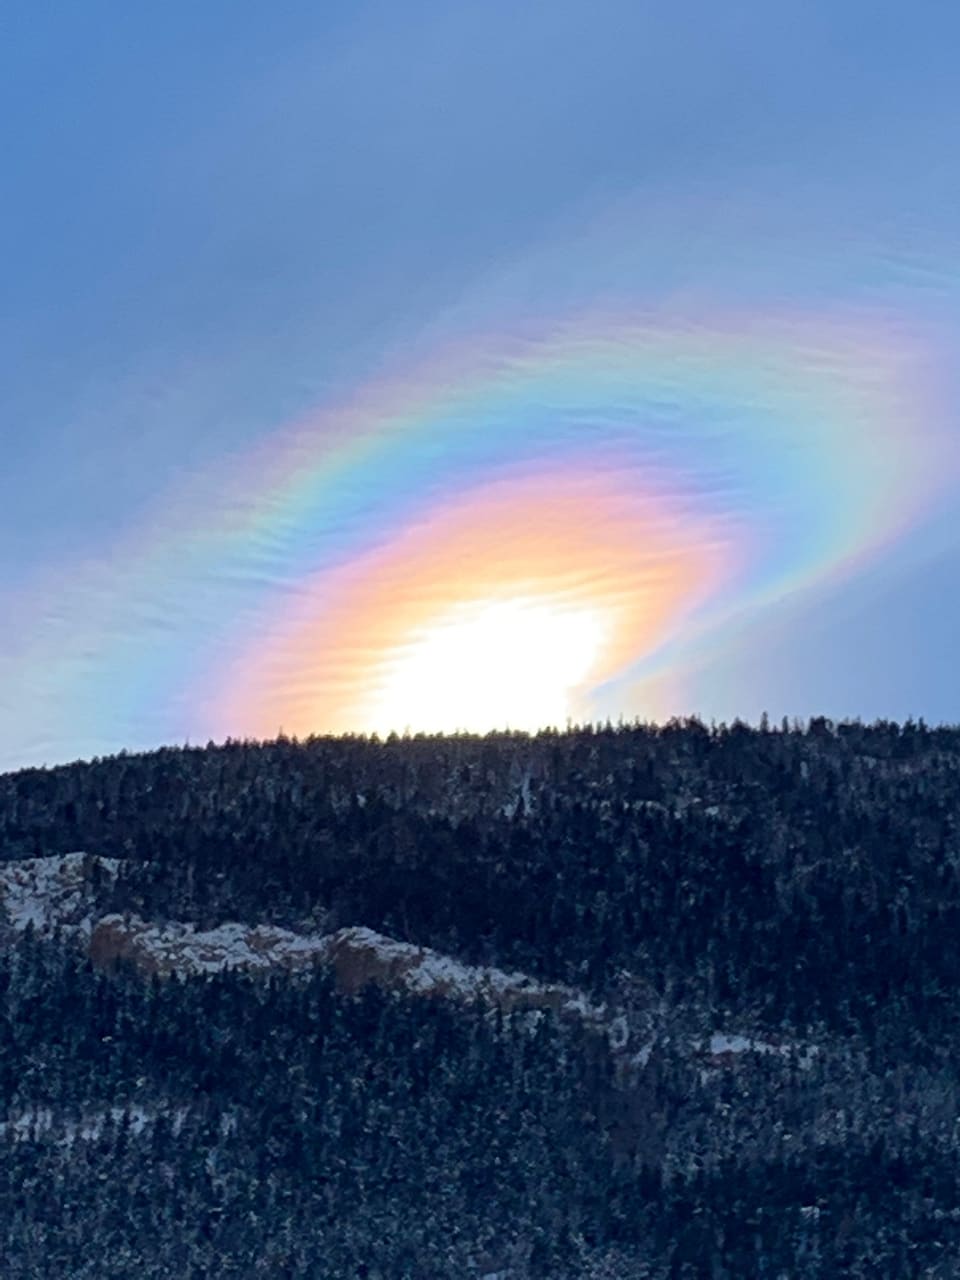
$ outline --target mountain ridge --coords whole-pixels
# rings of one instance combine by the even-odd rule
[[[71,1280],[265,1275],[461,1280],[495,1272],[510,1280],[741,1280],[750,1274],[953,1279],[960,1250],[960,1031],[954,994],[960,965],[960,730],[821,722],[783,729],[674,724],[481,739],[231,744],[0,776],[0,1186],[11,1280],[60,1273]]]

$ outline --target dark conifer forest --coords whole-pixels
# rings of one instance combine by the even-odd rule
[[[697,721],[524,735],[292,740],[164,750],[0,776],[0,1013],[0,1201],[6,1278],[308,1277],[318,1280],[519,1280],[960,1276],[960,728],[817,721],[798,727],[705,726]],[[141,952],[98,952],[89,938],[101,918],[204,932],[232,923],[314,938],[357,929],[442,956],[448,965],[526,975],[532,990],[566,992],[536,1007],[363,978],[346,985],[331,965],[164,967]],[[9,885],[82,851],[83,887],[51,915]]]

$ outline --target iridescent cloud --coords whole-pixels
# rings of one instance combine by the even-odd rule
[[[35,690],[44,681],[67,723],[88,714],[139,741],[147,724],[189,724],[194,735],[517,726],[592,716],[601,690],[636,688],[637,675],[663,672],[730,619],[747,616],[792,592],[849,570],[908,529],[949,488],[954,474],[939,419],[935,352],[891,320],[820,312],[809,317],[713,316],[701,323],[668,326],[653,316],[592,314],[505,336],[477,335],[407,373],[361,388],[351,400],[276,436],[224,474],[217,509],[198,515],[186,499],[162,514],[110,566],[96,568],[63,593],[58,641],[19,656],[16,669]],[[616,711],[628,717],[648,710],[626,695]],[[72,607],[70,591],[83,593],[84,608]]]

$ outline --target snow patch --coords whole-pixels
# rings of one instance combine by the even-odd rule
[[[90,956],[97,963],[107,963],[116,959],[128,959],[152,972],[212,975],[227,970],[241,969],[264,970],[276,968],[301,968],[326,957],[326,940],[322,937],[298,934],[275,926],[250,926],[235,922],[226,923],[209,930],[199,930],[191,923],[173,922],[162,925],[150,924],[135,917],[111,915],[102,918],[91,931]]]
[[[121,864],[118,859],[80,852],[37,857],[0,864],[0,921],[16,932],[24,932],[31,924],[37,933],[50,934],[58,927],[89,935],[92,926],[93,900],[95,896],[93,882],[98,876],[106,885],[115,881]]]
[[[792,1042],[774,1043],[761,1039],[740,1034],[713,1033],[708,1039],[693,1039],[690,1044],[695,1052],[708,1054],[712,1059],[722,1061],[747,1053],[779,1057],[783,1059],[794,1058],[801,1069],[808,1069],[818,1051],[817,1046],[800,1046]]]
[[[79,1118],[68,1118],[48,1108],[26,1108],[10,1115],[6,1121],[0,1121],[0,1140],[8,1139],[14,1142],[43,1140],[49,1137],[62,1145],[98,1140],[108,1125],[119,1127],[125,1120],[132,1135],[139,1135],[162,1115],[168,1115],[173,1136],[179,1136],[184,1127],[189,1111],[185,1106],[168,1111],[157,1108],[149,1109],[139,1105],[105,1107],[86,1113]],[[235,1117],[224,1116],[220,1130],[226,1134],[229,1125],[235,1125]]]

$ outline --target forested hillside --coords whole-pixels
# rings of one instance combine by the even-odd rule
[[[482,737],[311,740],[164,750],[0,777],[0,1208],[9,1241],[5,1277],[247,1276],[425,1278],[631,1277],[960,1276],[960,729],[816,721],[799,728],[706,727],[697,722]]]

